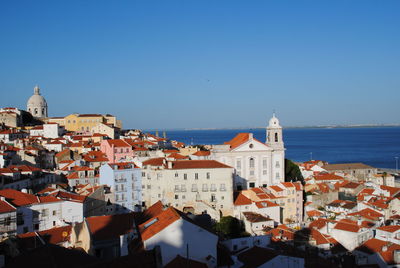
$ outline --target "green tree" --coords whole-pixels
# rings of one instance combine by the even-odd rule
[[[225,216],[220,219],[220,220],[215,226],[215,230],[219,233],[224,235],[224,236],[228,238],[232,238],[241,237],[243,232],[241,223],[237,218],[230,216]]]
[[[298,166],[290,160],[289,159],[285,159],[285,180],[286,182],[295,181],[300,181],[303,185],[304,183],[304,179],[301,173],[299,166]]]

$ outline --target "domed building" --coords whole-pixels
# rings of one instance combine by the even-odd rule
[[[48,108],[47,103],[44,97],[40,95],[40,88],[37,86],[35,86],[34,91],[34,95],[32,95],[29,99],[27,103],[27,111],[31,113],[35,118],[43,118],[48,116]]]

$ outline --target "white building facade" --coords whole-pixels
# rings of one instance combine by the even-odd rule
[[[222,145],[216,145],[212,146],[210,159],[213,159],[230,166],[234,167],[235,186],[237,190],[258,187],[264,187],[278,184],[284,181],[284,167],[285,151],[282,132],[282,128],[279,123],[279,121],[274,115],[270,120],[266,132],[266,142],[264,143],[254,138],[252,133],[241,133],[231,140]]]
[[[125,162],[127,163],[120,162],[122,163],[104,164],[100,167],[100,184],[105,184],[110,186],[111,198],[110,202],[118,206],[118,211],[122,212],[131,211],[140,211],[142,204],[142,184],[141,169],[131,162]],[[114,209],[117,210],[117,207]]]

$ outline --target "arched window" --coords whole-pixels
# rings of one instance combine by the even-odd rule
[[[278,142],[278,133],[275,133],[275,142]]]
[[[34,113],[36,116],[38,114],[38,110],[39,109],[35,108]]]
[[[254,168],[254,158],[250,158],[249,163],[250,168]]]
[[[42,109],[42,115],[46,114],[45,113],[45,109],[43,107]]]

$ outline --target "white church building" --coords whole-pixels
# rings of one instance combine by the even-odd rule
[[[40,93],[40,88],[36,85],[34,89],[34,94],[30,97],[27,103],[27,111],[32,114],[35,118],[46,118],[48,115],[48,107],[47,103],[45,99]]]
[[[231,140],[221,145],[212,145],[211,152],[210,158],[230,166],[234,168],[235,185],[238,190],[256,187],[264,187],[277,184],[284,181],[284,166],[285,152],[282,131],[278,118],[274,115],[269,121],[269,124],[266,130],[266,141],[264,143],[254,138],[252,133],[240,133]]]

